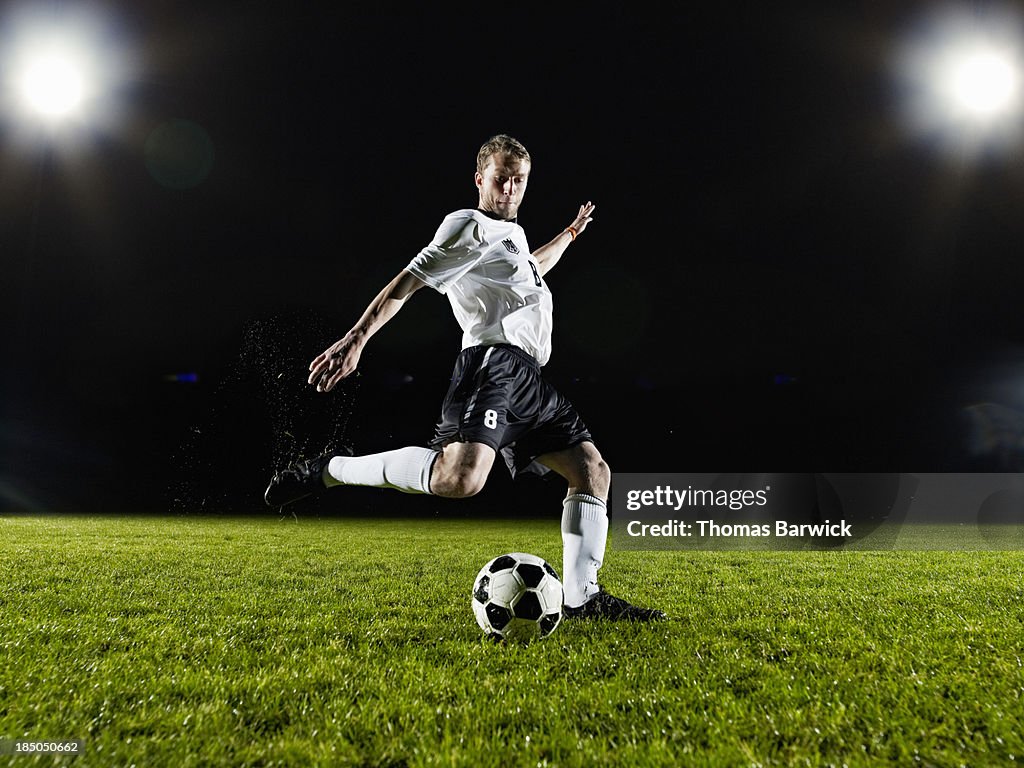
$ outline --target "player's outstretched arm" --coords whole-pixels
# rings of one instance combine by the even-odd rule
[[[578,214],[571,224],[550,242],[534,251],[532,255],[537,264],[542,276],[555,266],[569,245],[578,235],[584,231],[587,225],[593,220],[592,215],[596,205],[589,201],[580,206]]]
[[[308,383],[316,386],[317,392],[329,392],[340,381],[356,370],[362,350],[369,338],[388,322],[403,306],[408,297],[425,285],[421,280],[404,269],[381,291],[369,305],[353,328],[344,336],[315,358],[309,366],[310,373]]]

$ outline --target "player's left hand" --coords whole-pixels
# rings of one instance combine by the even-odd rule
[[[577,236],[584,231],[588,223],[593,220],[592,215],[597,205],[589,201],[579,207],[579,212],[575,220],[570,225],[576,232]]]

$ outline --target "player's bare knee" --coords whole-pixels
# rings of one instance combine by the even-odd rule
[[[432,478],[431,489],[434,494],[449,498],[467,498],[478,494],[484,487],[486,480],[486,474],[482,475],[478,472],[470,471],[459,471]]]
[[[443,448],[435,463],[430,483],[431,492],[437,495],[450,498],[466,498],[477,494],[483,489],[493,462],[495,453],[491,448],[482,445],[453,443]]]
[[[475,472],[459,476],[455,488],[459,498],[466,498],[474,496],[483,490],[487,478],[487,474],[482,474]]]
[[[578,456],[578,462],[574,471],[569,478],[571,487],[575,487],[577,491],[589,494],[603,499],[607,498],[611,481],[611,469],[594,445],[586,444],[582,447],[582,451]]]
[[[599,455],[588,460],[587,465],[587,474],[593,495],[606,499],[610,488],[611,476],[611,471],[609,465]]]

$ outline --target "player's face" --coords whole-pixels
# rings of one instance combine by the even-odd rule
[[[529,160],[522,160],[500,154],[496,154],[491,156],[483,172],[474,174],[479,193],[479,207],[483,210],[490,212],[502,219],[510,219],[515,218],[525,193],[530,167]]]

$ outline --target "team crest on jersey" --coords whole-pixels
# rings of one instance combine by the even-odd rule
[[[502,243],[510,253],[515,254],[519,254],[519,248],[515,244],[511,238],[509,238],[502,241]]]

